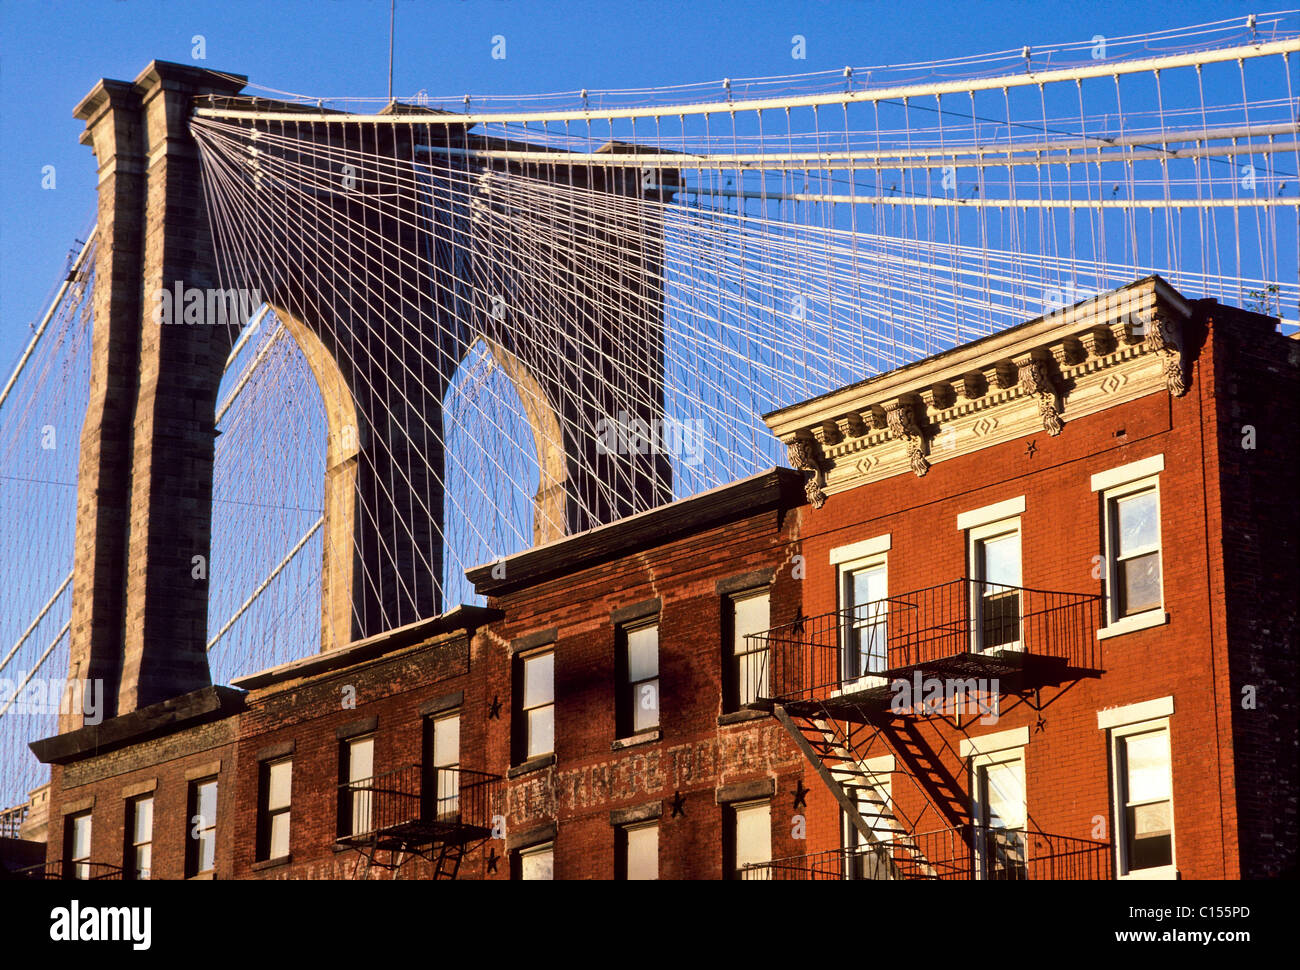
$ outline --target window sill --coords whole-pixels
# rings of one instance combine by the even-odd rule
[[[1162,607],[1126,617],[1113,622],[1107,626],[1097,630],[1096,636],[1098,640],[1102,640],[1166,624],[1169,622],[1169,616]]]
[[[206,870],[206,871],[187,877],[187,881],[211,881],[215,879],[215,870]]]
[[[1142,881],[1179,880],[1179,874],[1176,866],[1172,865],[1133,871],[1116,877],[1121,881]]]
[[[614,740],[611,745],[611,750],[616,751],[642,744],[659,741],[662,737],[660,728],[654,728],[628,737]]]
[[[549,754],[534,757],[508,769],[507,778],[512,779],[554,765],[556,761],[556,757],[553,752]]]
[[[743,709],[720,715],[717,719],[718,726],[725,726],[765,719],[770,716],[766,711]]]
[[[285,855],[283,856],[254,862],[251,867],[251,871],[261,871],[285,865],[291,862],[291,855]]]

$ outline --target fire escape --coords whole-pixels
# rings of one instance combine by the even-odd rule
[[[1043,591],[963,579],[790,623],[754,636],[754,679],[762,686],[751,708],[770,711],[785,728],[838,803],[856,836],[846,848],[752,866],[745,879],[1108,879],[1110,858],[1108,843],[1040,832],[1031,823],[1009,824],[977,806],[960,777],[964,761],[944,730],[922,731],[925,724],[942,718],[956,729],[1000,710],[1005,697],[1035,700],[1041,688],[1100,674],[1100,650],[1096,640],[1101,600],[1096,595]],[[870,760],[885,753],[895,755],[896,772],[918,788],[920,810],[908,818],[892,794],[890,784],[871,772]]]
[[[353,877],[367,878],[374,867],[394,872],[393,879],[400,878],[401,867],[417,857],[431,863],[433,879],[455,879],[465,856],[491,836],[492,819],[501,795],[501,776],[460,768],[428,768],[412,765],[339,786],[340,844],[349,846],[359,853]]]

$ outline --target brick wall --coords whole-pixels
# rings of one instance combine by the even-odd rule
[[[1231,722],[1242,875],[1253,879],[1295,872],[1297,837],[1297,724],[1300,720],[1295,688],[1300,679],[1297,661],[1296,591],[1300,586],[1300,516],[1296,502],[1296,429],[1300,416],[1300,342],[1276,334],[1270,319],[1209,304],[1210,340],[1201,354],[1218,378],[1203,385],[1203,411],[1219,473],[1206,514],[1221,519],[1222,527],[1211,556],[1224,567],[1214,575],[1216,592],[1222,595],[1226,610],[1224,621],[1229,650],[1223,708]]]

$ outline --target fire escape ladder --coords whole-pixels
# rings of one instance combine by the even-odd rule
[[[464,843],[456,842],[440,844],[436,858],[433,879],[456,879],[462,861],[466,850]]]
[[[870,845],[879,847],[878,859],[887,864],[891,878],[926,878],[933,875],[933,870],[912,837],[912,826],[897,810],[893,802],[882,797],[855,751],[856,746],[831,717],[792,716],[781,703],[773,705],[773,713],[838,802],[852,825]],[[877,826],[883,822],[893,832],[888,839],[883,839]],[[861,810],[867,805],[875,819],[869,820]],[[872,725],[873,738],[880,732]]]

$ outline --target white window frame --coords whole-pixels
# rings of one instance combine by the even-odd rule
[[[264,779],[265,788],[258,791],[258,829],[257,862],[284,858],[289,855],[287,843],[285,852],[278,856],[273,853],[273,834],[275,819],[282,814],[288,818],[288,826],[292,827],[292,790],[293,760],[292,756],[266,759],[258,764],[260,790]],[[270,801],[272,786],[272,775],[276,767],[287,764],[289,773],[289,799],[283,806],[272,806]],[[261,845],[261,838],[264,834],[265,844]],[[260,777],[265,770],[265,778]]]
[[[87,880],[92,876],[90,859],[93,851],[93,814],[90,809],[69,815],[67,826],[67,864],[72,870],[72,879]],[[85,826],[85,855],[77,855],[76,835],[79,824],[84,820]]]
[[[545,854],[551,856],[551,880],[554,880],[554,841],[549,841],[539,844],[522,848],[517,851],[520,876],[520,880],[525,880],[524,872],[525,860],[528,857]]]
[[[519,660],[519,690],[518,713],[522,720],[520,737],[521,749],[521,763],[554,754],[555,746],[555,732],[558,725],[555,685],[556,652],[553,645],[545,649],[539,650],[520,655]],[[551,658],[551,680],[549,701],[529,706],[527,695],[527,676],[528,664],[542,659],[548,656]],[[550,749],[533,751],[534,739],[530,713],[547,707],[551,708],[551,721],[552,737]]]
[[[618,646],[621,653],[623,681],[619,686],[621,703],[628,705],[625,715],[627,731],[626,737],[633,738],[662,728],[662,701],[660,659],[660,618],[656,613],[654,616],[620,625],[618,629]],[[655,671],[654,676],[637,681],[631,680],[631,636],[649,629],[655,630]],[[635,725],[644,690],[652,686],[655,703],[655,720],[653,724],[638,729]]]
[[[977,831],[990,828],[986,806],[981,790],[981,770],[996,764],[1018,763],[1023,784],[1024,805],[1023,809],[1024,823],[1021,829],[1023,858],[1027,877],[1029,864],[1028,813],[1028,777],[1023,743],[1006,743],[1004,747],[996,742],[1000,735],[1006,742],[1019,741],[1019,729],[971,740],[983,740],[985,745],[969,747],[968,764],[969,789],[973,810],[973,820]],[[982,840],[975,838],[975,877],[982,880],[988,878]]]
[[[460,739],[461,719],[461,708],[457,707],[426,716],[425,733],[427,749],[426,771],[430,776],[431,788],[430,793],[433,799],[432,811],[435,819],[459,818],[461,751]],[[457,740],[455,760],[443,763],[438,760],[437,753],[439,725],[444,725],[443,734],[447,731],[454,720]]]
[[[654,876],[639,878],[659,880],[659,819],[645,822],[621,826],[620,841],[620,850],[623,854],[622,865],[624,879],[631,880],[635,878],[630,874],[631,864],[631,839],[634,832],[654,831],[655,857]]]
[[[129,824],[127,832],[128,840],[130,874],[126,878],[138,880],[150,880],[152,873],[152,856],[154,809],[155,805],[153,791],[128,799],[128,810],[126,814]],[[141,808],[146,802],[149,806],[149,826],[146,840],[137,841],[137,829]],[[147,848],[148,852],[149,864],[143,867],[139,866],[141,848]]]
[[[1014,532],[1018,549],[1019,576],[1015,588],[1024,589],[1024,548],[1021,515],[1014,515],[970,525],[967,529],[967,560],[972,583],[969,606],[971,619],[970,644],[972,653],[983,653],[986,649],[983,643],[983,585],[984,579],[980,544],[986,540]],[[996,645],[996,649],[1002,651],[1024,651],[1024,598],[1022,593],[1017,593],[1019,631],[1015,641]]]
[[[1176,813],[1172,774],[1173,746],[1170,716],[1116,723],[1115,712],[1098,712],[1099,725],[1108,730],[1108,749],[1111,771],[1112,830],[1115,856],[1115,871],[1117,880],[1172,880],[1178,878],[1176,829]],[[1168,740],[1169,750],[1170,852],[1171,860],[1169,865],[1133,871],[1129,871],[1125,848],[1127,840],[1127,819],[1125,789],[1127,785],[1127,771],[1119,756],[1122,739],[1129,737],[1163,730]],[[1168,698],[1132,707],[1134,716],[1140,716],[1143,710],[1164,709],[1168,700],[1167,710],[1172,714],[1172,699]]]
[[[187,794],[187,802],[192,802],[192,811],[187,820],[187,835],[195,844],[192,850],[194,871],[187,873],[188,877],[200,876],[216,870],[216,838],[217,816],[219,809],[220,786],[218,776],[207,776],[190,781],[191,790]],[[213,790],[213,809],[211,820],[201,814],[202,796],[203,789],[211,784]],[[212,846],[212,866],[203,869],[204,846],[210,842]]]
[[[730,803],[727,807],[730,814],[728,835],[731,840],[731,864],[734,872],[728,874],[728,878],[741,879],[742,865],[740,858],[740,817],[742,812],[765,809],[768,824],[766,858],[755,860],[759,863],[768,863],[772,861],[771,817],[772,799],[770,796],[759,799]]]
[[[886,596],[889,588],[888,551],[882,551],[853,560],[838,562],[836,571],[837,591],[837,609],[843,616],[848,610],[851,599],[850,582],[854,573],[869,569],[884,568]],[[844,616],[840,631],[840,664],[841,692],[847,692],[885,685],[886,680],[881,673],[859,673],[855,675],[850,673],[849,653],[847,648],[852,638],[852,620]],[[888,668],[888,606],[883,621],[885,628],[885,667]]]
[[[1165,624],[1169,619],[1165,606],[1165,576],[1160,476],[1164,466],[1163,454],[1091,476],[1091,488],[1100,495],[1103,539],[1102,553],[1105,583],[1105,625],[1095,634],[1099,640]],[[1115,500],[1151,489],[1156,493],[1157,548],[1160,562],[1160,604],[1148,610],[1122,618],[1117,615],[1119,599],[1117,592],[1118,565],[1115,533],[1116,523],[1113,509]]]
[[[772,691],[770,647],[766,644],[760,648],[737,653],[737,607],[739,603],[761,597],[767,601],[767,629],[771,629],[771,586],[759,586],[727,595],[727,608],[730,612],[727,648],[731,667],[729,674],[734,686],[734,697],[728,700],[734,702],[734,711],[746,710],[746,705],[763,696],[762,690],[757,692],[754,698],[745,701],[742,689],[744,679],[741,674],[745,668],[745,659],[760,653],[765,657],[760,680],[766,683],[765,690]],[[746,639],[741,646],[748,648],[751,641]]]
[[[344,837],[367,834],[374,823],[374,789],[376,738],[374,732],[346,739],[342,742],[346,751],[345,768],[346,776],[343,780],[348,786],[348,825]],[[356,771],[354,764],[356,752],[361,744],[370,743],[370,771],[368,776],[353,778]],[[366,782],[366,787],[353,787],[361,784]],[[364,827],[360,827],[362,819],[364,812]]]

